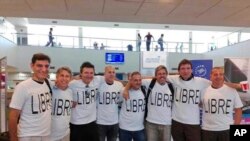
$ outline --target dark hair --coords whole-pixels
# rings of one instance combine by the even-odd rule
[[[182,60],[181,60],[178,66],[178,70],[180,70],[180,68],[182,65],[189,64],[191,67],[192,70],[192,65],[191,61],[187,60],[188,59],[184,59]]]
[[[31,60],[32,65],[33,64],[38,60],[47,60],[50,64],[51,61],[49,56],[42,53],[37,53],[35,54],[34,54]]]
[[[94,65],[89,62],[83,62],[80,68],[80,73],[82,73],[83,68],[93,68],[95,71],[95,69]]]
[[[168,74],[167,68],[163,65],[159,65],[159,66],[155,68],[155,77],[158,71],[163,69],[164,70],[166,71],[166,74]]]

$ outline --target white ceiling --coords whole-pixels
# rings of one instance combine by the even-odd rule
[[[145,25],[140,23],[146,23],[149,27],[153,25],[157,27],[164,28],[169,25],[170,28],[181,27],[184,25],[201,25],[197,27],[199,28],[211,26],[216,26],[216,29],[224,29],[220,26],[230,27],[232,29],[237,30],[241,28],[245,28],[250,27],[250,0],[0,0],[0,16],[7,17],[25,17],[18,21],[11,20],[17,24],[29,23],[30,24],[45,24],[50,25],[53,20],[58,22],[55,24],[64,25],[72,25],[83,26],[87,24],[92,25],[96,24],[101,26],[112,25],[119,22],[119,26],[135,26],[136,28],[140,28]],[[92,21],[102,21],[100,24]],[[65,19],[63,20],[57,20],[59,19]],[[132,23],[134,24],[127,24]]]

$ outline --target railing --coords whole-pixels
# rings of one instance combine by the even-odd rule
[[[132,45],[132,51],[138,51],[137,41],[135,40],[119,39],[99,38],[87,37],[67,36],[59,35],[54,35],[54,40],[53,38],[54,46],[52,47],[74,48],[92,49],[117,50],[128,51],[128,45]],[[207,46],[203,43],[199,43],[179,42],[164,42],[164,51],[167,52],[193,53],[200,53],[207,52],[208,50]],[[12,37],[11,39],[19,45],[38,46],[45,47],[45,46],[49,40],[48,35],[35,34],[19,33],[14,33],[16,34],[12,34],[11,33]],[[158,45],[157,41],[152,41],[150,47],[150,51],[160,51],[159,45]],[[140,51],[146,51],[146,42],[142,41],[140,49]],[[97,47],[96,45],[97,42]]]
[[[210,45],[214,44],[215,48],[220,48],[228,46],[241,42],[245,41],[250,39],[250,35],[249,30],[248,28],[243,28],[243,29],[233,32],[232,32],[221,37],[217,38],[215,43],[210,43]]]

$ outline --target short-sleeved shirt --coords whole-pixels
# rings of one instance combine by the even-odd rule
[[[230,126],[230,124],[234,124],[233,116],[234,108],[241,108],[243,105],[238,94],[236,90],[225,85],[224,84],[222,88],[216,89],[212,88],[211,86],[207,88],[203,97],[202,98],[203,108],[202,125],[202,129],[206,130],[217,131],[228,130]]]
[[[118,81],[114,81],[114,83],[112,84],[103,83],[99,88],[98,96],[97,117],[97,124],[106,125],[113,125],[118,123],[118,104],[121,98],[123,89],[123,85],[119,82]]]
[[[100,84],[104,82],[104,78],[101,76],[95,76],[93,80],[87,85],[81,80],[74,80],[69,83],[70,90],[71,88],[73,92],[73,101],[77,102],[77,103],[76,107],[72,109],[71,123],[76,125],[87,124],[91,122],[96,121],[96,115],[97,109],[96,111],[97,103],[96,105],[98,89]]]
[[[163,84],[165,85],[160,85],[156,80],[156,82],[154,86],[149,95],[148,104],[148,114],[146,120],[152,123],[163,125],[171,125],[171,121],[172,117],[171,118],[172,100],[172,94],[169,88],[167,83]],[[143,79],[142,81],[142,85],[146,87],[148,90],[151,80],[153,79]]]
[[[198,77],[194,77],[191,79],[187,81],[182,80],[178,75],[173,75],[175,76],[168,76],[169,81],[173,84],[175,91],[173,109],[172,114],[172,118],[176,121],[186,124],[196,125],[200,124],[200,109],[199,105],[201,101],[202,90],[203,91],[204,90],[211,85],[210,81],[203,78]]]
[[[73,94],[72,90],[68,88],[64,90],[60,89],[55,86],[54,86],[52,90],[53,91],[52,100],[52,115],[51,134],[51,140],[53,141],[62,139],[64,137],[69,134],[70,130],[69,129],[69,125],[71,114],[71,110],[73,99]]]
[[[50,135],[51,129],[51,94],[48,86],[45,82],[41,83],[39,83],[35,81],[30,78],[18,84],[16,87],[11,100],[10,107],[14,109],[21,110],[20,118],[18,126],[18,137],[40,136],[46,136]]]
[[[119,128],[129,131],[138,131],[144,129],[144,125],[143,124],[144,120],[145,106],[145,99],[144,95],[141,90],[141,89],[136,90],[130,89],[129,92],[129,99],[127,100],[123,99],[122,107],[120,113],[119,124]]]

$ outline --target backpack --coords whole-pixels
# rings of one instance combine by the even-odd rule
[[[150,95],[153,88],[156,82],[156,78],[154,78],[151,80],[147,93],[146,90],[145,86],[141,86],[141,89],[145,97],[145,113],[144,118],[146,119],[148,111],[148,101],[149,95]],[[174,89],[172,83],[168,82],[167,83],[172,95],[172,102],[174,99]]]

